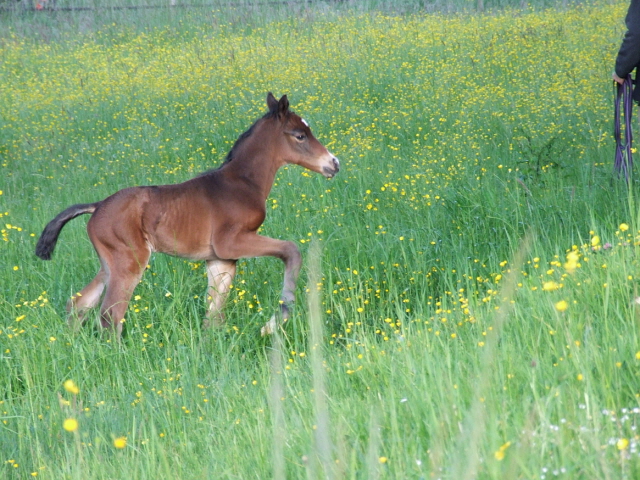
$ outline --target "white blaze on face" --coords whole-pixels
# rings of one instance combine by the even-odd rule
[[[302,123],[307,127],[309,127],[309,123],[304,119],[301,118]]]

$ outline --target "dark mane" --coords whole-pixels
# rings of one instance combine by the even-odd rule
[[[251,136],[255,127],[259,121],[269,119],[274,117],[278,115],[278,111],[269,111],[264,115],[253,123],[246,131],[241,134],[235,142],[231,149],[227,154],[222,164],[216,168],[210,169],[198,175],[198,177],[206,175],[219,169],[234,159],[234,155],[238,148],[245,140]],[[294,112],[288,111],[286,115],[287,117]]]
[[[278,112],[276,111],[269,111],[262,117],[258,120],[247,130],[240,135],[229,152],[228,153],[225,158],[223,165],[233,160],[234,154],[239,146],[243,143],[244,140],[251,136],[253,130],[257,123],[261,120],[269,119],[277,116]]]

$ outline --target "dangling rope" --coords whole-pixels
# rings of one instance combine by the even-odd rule
[[[627,75],[622,85],[617,83],[617,96],[615,104],[615,116],[614,125],[616,144],[615,164],[614,165],[615,171],[619,174],[624,173],[625,178],[628,182],[632,167],[632,130],[631,126],[632,120],[632,109],[633,105],[632,94],[633,89],[631,75]],[[621,125],[621,112],[624,116],[624,121],[625,125],[624,132],[624,139],[622,138]],[[622,113],[621,110],[621,98],[622,100]]]

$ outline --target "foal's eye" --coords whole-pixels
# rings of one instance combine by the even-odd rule
[[[294,134],[295,138],[299,141],[304,141],[306,139],[306,135],[302,134]]]

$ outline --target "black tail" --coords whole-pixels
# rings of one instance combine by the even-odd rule
[[[94,212],[100,202],[88,204],[76,204],[66,209],[49,222],[45,228],[38,241],[35,252],[38,257],[45,260],[50,260],[61,230],[67,222],[80,215]]]

